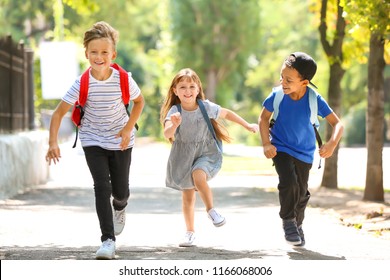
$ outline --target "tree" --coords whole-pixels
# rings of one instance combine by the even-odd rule
[[[343,56],[342,48],[345,35],[345,29],[346,23],[343,17],[343,9],[339,4],[340,0],[334,1],[322,0],[321,2],[320,23],[319,28],[321,43],[327,56],[330,69],[330,73],[328,91],[328,101],[330,106],[338,116],[340,116],[341,110],[341,98],[342,94],[341,89],[341,81],[345,72],[346,71],[342,68]],[[337,174],[338,151],[339,147],[337,146],[332,157],[326,159],[321,186],[328,188],[336,189],[338,186],[338,172]],[[335,10],[336,18],[336,22],[332,31],[332,34],[328,34],[327,13],[328,9]],[[332,129],[328,123],[326,131],[326,139],[331,138]],[[334,2],[332,7],[330,2]],[[334,40],[331,44],[330,40]]]
[[[385,42],[389,43],[390,27],[389,19],[390,7],[390,2],[386,0],[374,0],[370,1],[360,0],[349,0],[351,1],[342,0],[343,9],[348,13],[347,17],[356,28],[365,28],[370,31],[369,48],[368,73],[368,94],[366,120],[367,167],[366,170],[366,179],[363,199],[373,201],[384,201],[383,174],[383,169],[382,152],[384,140],[383,134],[384,126],[384,69],[386,64],[384,59],[385,55]]]
[[[365,189],[363,199],[373,201],[384,201],[383,174],[382,152],[384,140],[383,134],[384,126],[384,69],[385,65],[384,56],[384,36],[379,32],[375,30],[371,32],[370,41],[370,48],[368,70],[368,100],[366,126],[366,140],[368,153],[367,156],[367,163]]]
[[[217,91],[224,88],[223,96],[218,96],[220,103],[232,96],[244,79],[245,73],[248,67],[248,58],[255,50],[260,38],[259,23],[260,12],[258,0],[243,1],[239,0],[220,0],[216,1],[202,0],[195,1],[187,0],[171,0],[171,10],[173,28],[172,32],[177,44],[177,68],[190,67],[197,71],[205,85],[205,93],[208,99],[215,101],[217,97]]]

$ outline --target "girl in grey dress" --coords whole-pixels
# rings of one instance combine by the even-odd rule
[[[212,127],[218,140],[230,141],[230,139],[224,127],[216,121],[220,117],[239,124],[248,130],[254,133],[258,131],[258,124],[250,124],[234,112],[209,101],[205,97],[199,77],[193,70],[188,68],[178,71],[171,84],[166,98],[161,109],[160,119],[164,129],[164,135],[173,144],[167,164],[166,186],[178,190],[182,191],[182,208],[186,226],[186,233],[183,241],[178,245],[184,247],[193,246],[195,237],[194,220],[194,209],[197,190],[205,206],[208,216],[216,227],[223,226],[227,220],[214,209],[212,192],[207,181],[216,176],[222,165],[222,151],[209,128],[205,118],[202,114],[198,102],[202,102],[209,119],[211,119]]]

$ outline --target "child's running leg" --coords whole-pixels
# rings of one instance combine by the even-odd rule
[[[226,219],[219,214],[214,208],[213,203],[213,195],[211,190],[207,182],[207,177],[206,173],[202,170],[198,169],[194,171],[192,175],[195,186],[198,191],[201,198],[206,208],[207,214],[208,212],[208,216],[213,222],[214,226],[218,227],[223,225],[226,223]]]
[[[186,226],[186,230],[187,230],[183,240],[179,245],[181,247],[190,247],[195,245],[193,243],[195,238],[194,223],[194,212],[196,197],[195,193],[195,189],[190,189],[192,190],[184,190],[182,193],[182,209],[185,221]]]
[[[113,218],[114,228],[114,232],[116,236],[120,234],[123,230],[125,225],[126,217],[126,208],[130,194],[129,185],[129,172],[131,161],[132,147],[124,151],[111,151],[110,162],[110,175],[112,187],[113,204],[114,212]]]
[[[191,231],[194,232],[194,210],[196,198],[194,189],[190,190],[184,190],[182,193],[182,209],[186,225],[186,227],[187,231]]]
[[[211,190],[207,182],[207,177],[206,173],[202,170],[200,169],[196,169],[192,174],[193,179],[195,186],[198,191],[201,198],[206,208],[206,212],[213,208],[213,195]]]

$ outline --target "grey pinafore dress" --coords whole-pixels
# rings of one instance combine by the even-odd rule
[[[172,146],[167,166],[166,182],[166,186],[178,190],[194,189],[192,174],[195,169],[202,169],[207,175],[207,181],[216,176],[221,167],[222,163],[222,154],[217,145],[212,135],[207,126],[206,120],[204,118],[199,107],[193,111],[181,110],[182,122],[175,134],[175,140]],[[207,100],[203,100],[208,116],[212,119],[218,119],[220,112],[220,106]],[[170,120],[170,116],[178,111],[177,107],[173,106],[168,113],[165,120]]]

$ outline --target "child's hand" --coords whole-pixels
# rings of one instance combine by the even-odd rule
[[[337,145],[334,145],[330,142],[328,142],[326,143],[320,147],[319,152],[320,157],[324,158],[328,158],[332,156],[333,153],[336,146]]]
[[[269,143],[269,144],[264,145],[263,148],[263,152],[266,157],[267,158],[269,159],[275,157],[277,153],[276,147],[273,145]]]
[[[51,162],[52,160],[55,165],[58,161],[59,163],[59,158],[61,158],[60,149],[58,145],[57,144],[55,145],[49,146],[48,152],[47,152],[46,156],[46,160],[51,166]]]
[[[120,144],[120,148],[122,151],[126,149],[128,146],[130,142],[131,138],[131,134],[132,130],[125,127],[123,129],[119,131],[119,132],[116,136],[116,138],[121,137],[122,139]]]
[[[177,112],[171,115],[171,121],[174,127],[178,127],[181,123],[182,120],[180,112]]]
[[[253,133],[257,133],[259,130],[259,125],[254,123],[250,124],[249,123],[247,127],[246,128],[247,130],[253,132]]]

